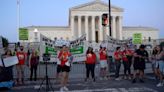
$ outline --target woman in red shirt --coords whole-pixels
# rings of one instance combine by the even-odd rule
[[[107,58],[106,47],[100,47],[99,53],[100,59],[100,76],[103,78],[107,79],[106,73],[107,71],[106,72],[107,66]]]
[[[94,73],[96,61],[96,55],[93,51],[93,48],[91,47],[89,47],[86,53],[86,63],[85,61],[86,65],[86,77],[85,81],[87,81],[89,78],[90,71],[91,72],[92,78],[92,79],[95,83],[95,73]]]
[[[122,53],[120,50],[120,47],[117,47],[115,52],[114,53],[115,65],[116,69],[115,76],[116,79],[114,80],[121,80],[119,78],[119,74],[121,65]]]
[[[130,67],[131,69],[132,59],[133,54],[132,50],[129,49],[127,45],[125,48],[125,51],[124,49],[122,53],[122,57],[124,68],[124,79],[128,79],[126,78],[131,79],[131,71]],[[130,76],[127,76],[126,72],[128,71],[128,75]]]
[[[70,65],[69,58],[71,55],[71,53],[70,53],[68,48],[65,44],[62,48],[62,49],[59,53],[58,57],[60,61],[60,64],[59,64],[61,72],[62,72],[61,85],[60,91],[68,91],[68,88],[66,87],[68,80],[68,78],[70,70]]]

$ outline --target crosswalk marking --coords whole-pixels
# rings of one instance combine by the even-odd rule
[[[67,92],[159,92],[155,90],[150,88],[144,87],[139,87],[141,88],[137,87],[132,87],[130,88],[113,88],[99,89],[92,89],[78,90],[71,90]],[[16,90],[28,88],[36,90],[39,89],[40,86],[36,85],[37,86],[28,86],[14,87],[14,89],[18,89]],[[61,92],[59,90],[57,91],[48,91],[51,92]]]

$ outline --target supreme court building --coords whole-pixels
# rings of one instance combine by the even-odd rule
[[[27,28],[29,31],[29,37],[28,42],[30,42],[39,41],[40,35],[38,34],[42,34],[52,39],[53,40],[54,38],[61,39],[61,38],[66,39],[73,40],[85,34],[86,34],[86,37],[87,41],[94,41],[99,42],[105,40],[106,40],[106,35],[109,35],[109,25],[105,26],[106,27],[102,26],[102,14],[107,13],[107,15],[109,11],[108,4],[100,0],[93,0],[93,1],[83,4],[73,7],[69,9],[69,22],[68,26],[34,26],[24,27]],[[157,29],[150,27],[137,26],[133,27],[134,26],[129,27],[127,26],[123,26],[123,15],[124,9],[121,8],[116,6],[111,5],[111,36],[114,38],[122,40],[125,39],[132,38],[133,34],[136,33],[142,33],[143,39],[147,39],[149,38],[154,39],[158,39],[159,37],[159,33],[158,29]]]

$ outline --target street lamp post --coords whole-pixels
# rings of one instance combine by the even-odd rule
[[[17,32],[17,36],[18,34],[17,41],[19,41],[19,34],[20,22],[20,0],[17,0],[17,30],[16,28]]]
[[[109,21],[109,36],[112,36],[111,27],[111,0],[109,0],[109,19],[108,17]]]

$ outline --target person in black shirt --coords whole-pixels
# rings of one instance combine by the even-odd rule
[[[145,65],[146,67],[145,62],[146,58],[148,61],[148,53],[145,49],[145,45],[140,45],[139,49],[136,50],[134,54],[134,60],[133,64],[134,70],[133,79],[132,83],[135,83],[136,81],[136,75],[138,69],[139,71],[139,75],[141,84],[142,83],[144,83],[143,79],[144,73],[144,69],[146,68]]]

